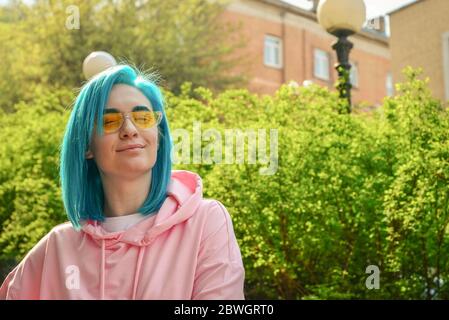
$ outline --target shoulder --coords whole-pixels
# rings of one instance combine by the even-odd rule
[[[27,254],[24,258],[25,261],[35,261],[40,264],[43,260],[43,258],[53,251],[54,248],[59,247],[61,243],[67,243],[67,241],[73,241],[77,237],[79,233],[72,227],[71,223],[67,222],[66,223],[60,224],[54,227],[37,242],[33,247]]]
[[[230,227],[232,230],[232,219],[228,211],[224,205],[220,201],[213,199],[203,199],[200,204],[199,209],[196,215],[198,216],[197,218],[202,221],[203,227],[203,237],[207,237],[221,229],[225,229],[228,234]]]
[[[223,261],[237,261],[240,266],[241,264],[241,255],[239,249],[231,216],[225,206],[220,201],[212,199],[204,199],[202,205],[204,209],[199,211],[199,218],[201,219],[200,242],[200,252],[202,252],[203,257],[213,257],[216,259]]]
[[[59,237],[63,234],[71,233],[70,228],[72,228],[70,222],[65,222],[67,223],[60,224],[56,226],[55,226],[41,238],[31,251],[42,250],[44,250],[42,248],[47,246],[49,242]]]
[[[67,222],[60,224],[53,227],[44,237],[41,241],[44,240],[47,246],[50,243],[59,242],[72,239],[72,240],[80,236],[80,232],[79,232],[75,230],[70,222]]]
[[[228,211],[224,205],[219,201],[214,199],[202,199],[198,209],[200,209],[199,210],[198,214],[203,216],[203,218],[224,221],[231,217]]]
[[[73,227],[71,223],[70,222],[66,222],[57,225],[53,227],[49,233],[55,235],[65,235],[69,234],[72,235],[78,233]]]
[[[46,256],[51,253],[54,246],[56,242],[61,242],[57,240],[65,236],[73,231],[69,230],[72,228],[70,223],[64,223],[54,227],[47,233],[31,248],[23,258],[18,267],[24,270],[28,270],[33,273],[38,274],[42,267]]]

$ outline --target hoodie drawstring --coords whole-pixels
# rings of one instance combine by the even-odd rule
[[[104,300],[105,282],[105,241],[106,240],[102,239],[102,248],[101,253],[102,257],[101,258],[101,269],[100,282],[101,280],[100,288],[101,292],[100,293],[100,299],[103,300]]]
[[[102,239],[101,250],[101,265],[100,272],[101,270],[100,279],[100,299],[104,301],[105,295],[105,241],[106,240]],[[136,299],[137,287],[140,275],[141,266],[145,249],[147,247],[141,246],[139,248],[138,258],[135,271],[134,277],[133,290],[132,299],[134,300]]]
[[[132,296],[132,300],[136,300],[137,285],[139,280],[140,275],[140,271],[142,262],[143,255],[145,248],[145,247],[140,246],[139,248],[138,259],[134,276],[133,292]]]

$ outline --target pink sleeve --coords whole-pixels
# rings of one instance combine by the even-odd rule
[[[208,211],[201,241],[192,296],[192,300],[212,300],[216,299],[225,300],[236,300],[245,299],[244,294],[244,282],[245,272],[239,247],[234,232],[231,218],[225,207],[219,201],[214,201]]]
[[[48,236],[48,235],[40,240],[28,253],[23,259],[7,276],[0,288],[0,300],[13,300],[17,299],[26,300],[34,300],[40,298],[40,290],[41,278]]]

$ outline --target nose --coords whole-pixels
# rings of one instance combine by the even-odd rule
[[[126,115],[121,129],[120,130],[120,137],[122,138],[126,138],[133,137],[137,135],[137,129],[134,125],[129,117],[129,115]]]

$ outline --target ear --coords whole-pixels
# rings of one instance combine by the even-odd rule
[[[87,159],[93,159],[94,157],[94,156],[91,150],[90,149],[86,152],[85,157]]]

